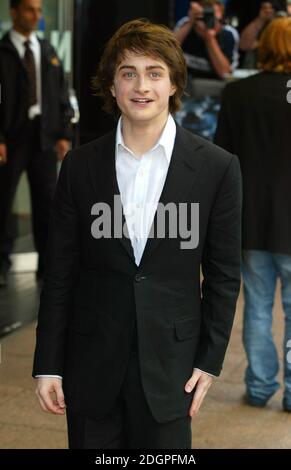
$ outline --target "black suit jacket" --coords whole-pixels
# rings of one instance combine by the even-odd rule
[[[222,104],[215,138],[215,142],[226,150],[236,154],[240,161],[243,180],[242,242],[243,249],[251,250],[263,250],[291,255],[291,176],[291,160],[290,156],[291,140],[290,126],[291,120],[291,106],[287,99],[287,94],[290,89],[291,73],[262,72],[248,78],[231,83],[225,87],[222,99]]]
[[[64,77],[63,69],[54,49],[46,40],[39,40],[41,49],[42,110],[41,119],[41,144],[43,151],[53,147],[58,139],[62,138],[67,139],[71,139],[72,135],[70,120],[73,115],[73,111],[69,102],[67,86]],[[23,63],[16,49],[10,39],[9,32],[0,40],[0,74],[1,92],[0,115],[0,142],[9,145],[13,145],[28,119],[28,110],[29,106],[28,101],[28,83],[27,74]]]
[[[216,375],[220,373],[231,330],[240,283],[240,230],[241,188],[239,164],[236,157],[177,126],[177,135],[170,165],[160,203],[200,203],[200,240],[197,249],[180,249],[181,238],[170,238],[167,229],[165,239],[149,238],[139,267],[136,266],[130,241],[125,237],[121,239],[107,238],[96,240],[91,236],[91,225],[97,216],[91,216],[91,208],[97,202],[105,202],[112,207],[114,194],[118,194],[115,166],[115,131],[73,151],[63,161],[53,205],[50,229],[47,272],[41,296],[33,374],[58,374],[64,376],[64,387],[67,406],[76,411],[97,418],[108,412],[119,392],[128,362],[135,322],[137,322],[138,342],[142,382],[149,405],[157,421],[164,422],[187,415],[193,394],[187,395],[183,388],[195,366]],[[200,283],[200,268],[201,262],[204,276],[201,298]]]

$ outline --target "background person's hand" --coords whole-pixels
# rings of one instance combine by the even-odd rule
[[[70,148],[70,142],[67,140],[63,139],[59,139],[56,143],[56,148],[58,159],[58,160],[62,161]]]
[[[7,146],[4,144],[0,144],[0,166],[5,165],[7,162]]]
[[[194,25],[196,33],[200,36],[206,41],[211,37],[216,37],[217,32],[216,29],[208,29],[205,23],[201,20],[197,20]]]
[[[222,15],[218,12],[213,11],[216,19],[215,23],[215,27],[211,29],[207,27],[204,21],[203,22],[204,11],[203,7],[197,2],[191,2],[190,7],[188,14],[192,23],[196,33],[206,41],[211,37],[215,37],[220,30],[221,32],[222,26],[219,20],[222,19]]]
[[[37,385],[35,392],[38,398],[41,407],[43,411],[54,414],[59,415],[65,415],[65,404],[64,395],[62,387],[62,379],[56,378],[48,378],[42,377],[37,379]]]
[[[190,2],[190,7],[188,11],[188,17],[189,17],[191,22],[193,23],[199,18],[203,17],[203,7],[197,2],[194,1]]]
[[[196,387],[191,406],[188,414],[192,417],[197,414],[203,401],[208,390],[212,383],[213,379],[209,374],[198,369],[194,369],[192,376],[187,382],[185,386],[185,390],[187,393],[191,393],[195,387]]]

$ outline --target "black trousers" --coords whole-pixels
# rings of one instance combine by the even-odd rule
[[[8,260],[13,248],[15,235],[12,224],[12,218],[11,213],[17,187],[22,173],[26,170],[29,183],[31,200],[33,232],[35,247],[39,255],[39,270],[43,270],[44,261],[48,230],[49,215],[57,178],[56,152],[53,148],[46,151],[41,151],[40,140],[40,119],[36,118],[31,121],[27,121],[26,126],[22,129],[21,134],[16,137],[14,142],[8,143],[8,161],[6,165],[0,167],[0,264]]]
[[[94,420],[67,410],[68,439],[70,449],[191,449],[191,416],[176,419],[167,423],[158,423],[154,418],[148,405],[144,394],[140,376],[139,359],[137,349],[133,348],[124,382],[116,403],[108,415],[100,420]],[[111,386],[107,384],[103,384],[104,387]]]

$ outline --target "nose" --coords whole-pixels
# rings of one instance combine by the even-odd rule
[[[135,87],[134,88],[135,92],[144,94],[148,92],[149,91],[148,86],[148,84],[146,78],[147,77],[139,76],[136,79],[135,83]]]

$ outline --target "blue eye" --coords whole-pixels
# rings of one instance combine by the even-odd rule
[[[156,72],[151,72],[152,77],[154,78],[158,78],[162,75],[160,73]]]
[[[134,76],[134,72],[125,72],[124,75],[126,78],[132,78]]]

